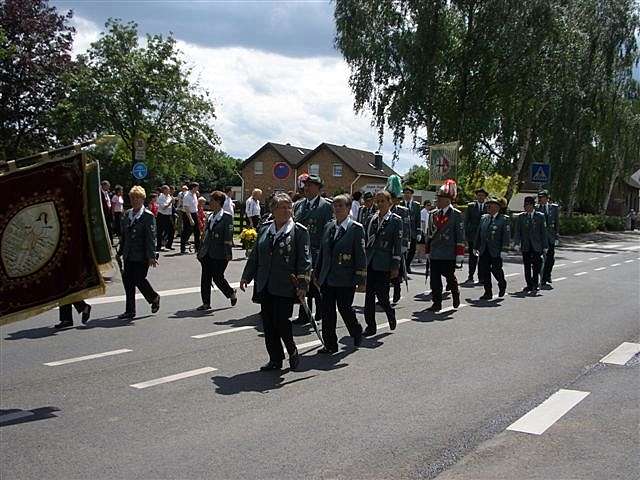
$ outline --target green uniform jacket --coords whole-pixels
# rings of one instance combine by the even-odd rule
[[[411,219],[409,210],[405,206],[398,205],[390,208],[392,212],[397,215],[401,218],[403,230],[402,245],[402,253],[404,254],[408,251],[409,245],[411,238]]]
[[[122,234],[118,250],[118,254],[123,257],[125,261],[142,262],[155,258],[156,228],[156,220],[151,211],[143,207],[144,211],[140,217],[130,225],[129,216],[131,209],[124,212],[121,221],[121,230]]]
[[[547,239],[550,245],[554,245],[559,236],[559,207],[557,204],[547,203],[548,208],[548,212],[543,205],[537,204],[535,210],[545,215],[547,235]]]
[[[307,289],[310,278],[311,265],[311,259],[309,247],[309,235],[306,227],[297,223],[290,232],[279,237],[274,245],[269,230],[272,222],[267,222],[261,229],[258,240],[249,257],[242,274],[242,279],[247,282],[254,281],[254,302],[260,303],[260,294],[264,291],[277,296],[296,298],[296,292],[290,278],[291,274],[295,275],[299,283],[300,288]]]
[[[397,215],[393,213],[386,219],[381,219],[377,216],[372,218],[367,229],[366,247],[367,265],[377,271],[387,271],[396,270],[400,268],[402,252],[402,244],[403,230],[402,219]]]
[[[533,211],[533,219],[528,213],[523,212],[518,215],[516,219],[514,237],[514,243],[519,244],[523,252],[533,251],[537,252],[541,252],[548,247],[547,233],[544,214]]]
[[[476,201],[468,203],[465,213],[464,218],[464,226],[466,234],[466,238],[468,242],[473,242],[476,237],[481,218],[486,213],[486,203],[482,205],[482,208],[479,208],[479,202]]]
[[[417,202],[413,200],[407,203],[403,200],[400,204],[409,210],[411,233],[411,240],[417,240],[417,235],[421,228],[421,205]]]
[[[322,242],[322,238],[325,226],[333,219],[333,211],[331,203],[320,196],[312,201],[305,199],[298,201],[294,206],[294,220],[307,228],[310,240],[310,246],[312,258],[314,265]]]
[[[197,255],[198,259],[201,260],[208,256],[213,259],[232,259],[233,230],[234,228],[233,221],[233,217],[230,213],[225,211],[220,220],[214,223],[215,215],[210,216],[205,224],[205,236]]]
[[[370,207],[362,206],[359,211],[357,222],[361,223],[366,232],[367,227],[370,220],[373,216],[377,210],[374,204]]]
[[[462,213],[451,206],[447,211],[446,215],[447,219],[445,223],[439,229],[436,221],[438,216],[439,210],[432,211],[429,217],[429,224],[427,229],[426,250],[432,260],[455,260],[456,256],[460,256],[464,255],[465,243],[465,231]]]
[[[511,239],[510,233],[509,218],[502,214],[498,213],[493,221],[490,214],[486,214],[482,216],[475,240],[474,247],[482,254],[488,249],[490,256],[495,258],[510,245]]]
[[[331,287],[354,287],[358,285],[364,285],[366,281],[366,272],[367,262],[365,248],[365,232],[363,227],[359,222],[351,221],[346,231],[336,241],[334,238],[338,227],[335,220],[326,226],[321,247],[315,268],[320,286],[326,282]]]

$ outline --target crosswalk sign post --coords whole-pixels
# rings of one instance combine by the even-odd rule
[[[542,163],[532,163],[530,171],[530,181],[541,186],[550,183],[550,178],[551,168],[550,164]]]

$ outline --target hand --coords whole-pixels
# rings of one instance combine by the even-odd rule
[[[457,255],[455,259],[455,260],[457,264],[461,264],[463,262],[464,256],[462,255]]]
[[[247,284],[248,283],[245,279],[241,279],[239,286],[240,290],[244,292],[246,290]]]
[[[158,266],[158,261],[154,258],[150,259],[149,260],[149,266],[154,268]]]
[[[360,292],[361,293],[366,291],[366,284],[361,284],[363,285],[357,285],[356,288],[356,292]]]
[[[398,277],[399,275],[399,269],[392,269],[390,272],[390,279],[394,279]]]

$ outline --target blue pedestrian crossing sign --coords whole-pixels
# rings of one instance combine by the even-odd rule
[[[132,170],[132,174],[136,179],[141,180],[147,177],[148,173],[148,168],[145,163],[141,162],[136,162],[138,163],[135,163]]]
[[[530,178],[530,182],[540,184],[545,184],[549,183],[550,179],[550,174],[551,168],[550,164],[540,163],[534,163],[531,165]]]

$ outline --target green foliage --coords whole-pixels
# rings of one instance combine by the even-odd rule
[[[429,172],[427,167],[422,165],[413,165],[406,174],[402,177],[403,185],[410,186],[416,190],[429,190]]]
[[[618,217],[602,215],[583,214],[570,216],[560,215],[560,235],[569,235],[585,233],[589,233],[597,231],[623,231],[625,224],[624,217]]]

